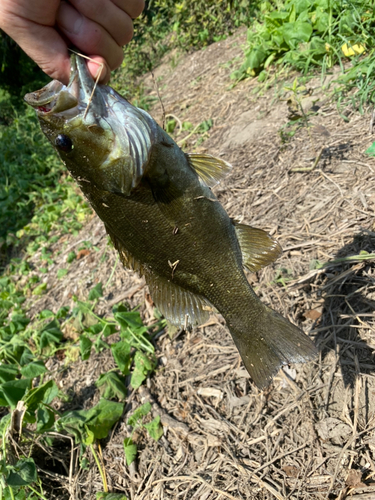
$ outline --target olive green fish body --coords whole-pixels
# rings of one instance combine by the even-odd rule
[[[164,315],[175,325],[189,325],[203,323],[214,308],[223,315],[246,367],[258,387],[265,387],[279,368],[285,363],[305,361],[315,356],[315,349],[311,341],[295,326],[260,301],[248,283],[242,267],[255,271],[276,259],[280,253],[279,244],[263,231],[245,226],[230,219],[210,188],[227,173],[230,167],[226,162],[207,155],[187,155],[177,145],[156,123],[147,113],[134,107],[109,87],[99,86],[91,96],[94,86],[82,58],[72,58],[72,75],[68,88],[54,81],[41,91],[26,96],[27,102],[36,108],[43,131],[59,152],[64,162],[104,224],[120,255],[123,263],[144,275],[154,301]]]

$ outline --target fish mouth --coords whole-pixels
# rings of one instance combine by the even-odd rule
[[[26,94],[24,98],[27,104],[33,107],[41,117],[45,116],[58,115],[68,119],[76,116],[82,114],[85,119],[87,115],[91,115],[91,121],[94,116],[106,116],[106,106],[99,86],[97,87],[87,67],[85,58],[73,52],[70,59],[71,63],[71,72],[69,82],[67,86],[56,80],[54,80],[41,89],[30,93]]]

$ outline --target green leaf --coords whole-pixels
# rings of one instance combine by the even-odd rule
[[[97,353],[102,351],[105,349],[109,348],[109,344],[108,344],[104,341],[103,341],[101,337],[98,337],[94,343],[95,352],[97,352]]]
[[[45,309],[39,313],[39,317],[40,319],[44,319],[49,317],[53,317],[54,315],[55,314],[51,311],[47,309]]]
[[[117,309],[113,309],[115,320],[119,323],[121,327],[125,329],[130,328],[135,329],[143,326],[143,322],[139,312],[137,311],[127,311],[122,310],[123,306],[120,308],[120,305]]]
[[[33,412],[37,410],[39,403],[50,404],[53,400],[58,394],[58,388],[56,384],[53,380],[49,380],[49,381],[29,391],[23,399],[28,408],[29,412]]]
[[[370,156],[375,156],[375,142],[373,142],[371,146],[365,151],[365,155],[366,154]]]
[[[80,344],[80,348],[81,360],[85,360],[89,359],[91,352],[92,345],[92,341],[86,336],[81,334],[79,342]]]
[[[66,317],[69,312],[70,308],[69,306],[63,306],[57,311],[56,316],[57,319],[63,318],[67,318]]]
[[[104,374],[100,375],[99,379],[96,381],[95,385],[99,388],[101,396],[106,399],[111,399],[116,398],[120,400],[125,400],[127,394],[127,390],[125,384],[125,377],[124,377],[113,371],[111,371]]]
[[[8,486],[15,487],[23,486],[31,484],[37,480],[37,473],[35,464],[32,458],[20,459],[13,468],[6,480],[8,485]]]
[[[88,331],[94,335],[97,335],[102,332],[103,328],[104,328],[104,324],[102,322],[98,322],[94,324],[89,326]]]
[[[112,426],[121,418],[124,406],[122,403],[118,403],[101,399],[97,405],[88,410],[77,410],[68,412],[55,422],[55,427],[58,432],[64,431],[75,436],[76,443],[86,443],[91,442],[95,439],[102,439],[106,438]]]
[[[125,454],[126,462],[128,466],[132,464],[134,461],[137,455],[137,445],[133,442],[131,438],[125,438],[124,441],[124,450]]]
[[[2,383],[10,381],[15,379],[19,373],[19,369],[17,365],[13,364],[1,364],[0,367],[0,382]]]
[[[48,408],[44,407],[42,407],[37,409],[37,432],[41,434],[52,428],[54,424],[55,420],[55,415],[53,411]]]
[[[285,23],[283,26],[283,36],[285,41],[291,49],[297,48],[298,44],[304,42],[308,42],[312,34],[312,27],[310,23],[307,22],[297,21],[293,23]]]
[[[55,319],[49,323],[43,328],[41,332],[40,343],[40,348],[43,349],[52,345],[58,343],[62,340],[63,336],[58,321]]]
[[[102,334],[103,332],[104,337],[107,337],[111,335],[117,331],[116,329],[116,325],[114,324],[108,323],[110,324],[106,324],[104,328]]]
[[[160,416],[158,415],[149,423],[144,425],[150,436],[156,441],[160,439],[163,434],[163,430],[162,426],[160,422]]]
[[[5,383],[0,386],[0,406],[10,406],[13,410],[17,405],[18,401],[20,401],[31,386],[31,379],[22,379],[18,380],[13,380]]]
[[[169,134],[173,134],[174,131],[177,123],[176,120],[172,119],[171,119],[167,121],[166,126],[166,132]]]
[[[91,300],[99,299],[99,298],[103,296],[103,294],[102,283],[100,282],[92,288],[89,293],[88,299]]]
[[[83,443],[85,437],[87,433],[85,427],[86,413],[87,415],[88,410],[73,410],[66,413],[55,422],[55,427],[58,432],[66,432],[74,436],[76,443]]]
[[[26,500],[26,493],[25,489],[19,489],[16,493],[14,489],[11,491],[10,487],[6,487],[3,491],[3,499],[1,500]],[[36,500],[34,496],[30,497],[28,497],[28,500]]]
[[[32,295],[43,295],[47,290],[47,283],[43,283],[34,288],[33,292],[32,290]]]
[[[24,377],[33,379],[41,375],[47,371],[47,369],[42,361],[34,361],[24,366],[21,370],[21,372]]]
[[[73,262],[76,258],[76,253],[73,251],[69,252],[69,253],[67,257],[67,263],[69,263]]]
[[[86,416],[86,425],[94,434],[96,439],[103,439],[107,437],[110,430],[115,423],[121,418],[124,406],[124,404],[106,400],[107,399],[101,399],[95,407],[89,410]]]
[[[130,374],[130,369],[132,358],[131,351],[131,347],[129,343],[124,341],[120,341],[111,345],[111,350],[115,361],[121,372],[125,375]]]
[[[135,427],[141,423],[142,418],[150,413],[151,409],[151,405],[148,401],[146,403],[142,405],[134,411],[133,415],[129,418],[127,422],[129,426]]]
[[[155,367],[155,363],[146,355],[140,351],[136,351],[134,358],[134,366],[135,364],[134,370],[132,374],[131,380],[131,384],[134,389],[137,389],[147,377],[149,373],[153,371]]]
[[[128,499],[125,495],[116,493],[112,493],[108,492],[107,493],[101,492],[97,492],[96,495],[96,500],[128,500]]]
[[[60,279],[67,275],[68,274],[68,270],[66,269],[59,269],[57,273],[57,278]]]

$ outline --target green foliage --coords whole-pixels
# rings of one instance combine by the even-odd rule
[[[17,487],[22,486],[29,485],[36,481],[37,477],[37,473],[35,464],[33,458],[25,458],[18,461],[15,466],[8,466],[7,469],[9,473],[6,479],[8,486],[13,487]]]
[[[98,492],[96,495],[96,500],[128,500],[128,499],[125,495],[121,494],[104,492]]]
[[[103,398],[108,399],[112,399],[116,398],[120,400],[125,400],[127,393],[125,382],[125,377],[122,376],[115,371],[111,371],[101,375],[95,384],[98,387]]]
[[[70,177],[62,177],[63,166],[49,143],[41,132],[34,110],[25,107],[18,111],[11,107],[11,121],[7,124],[0,124],[0,255],[4,260],[10,248],[17,246],[21,248],[29,244],[27,251],[33,253],[42,246],[51,242],[51,232],[58,232],[60,237],[63,233],[75,233],[82,227],[82,223],[91,211],[78,193],[75,185]],[[0,115],[2,105],[9,99],[9,95],[0,90]],[[36,289],[35,295],[44,293],[43,287]],[[53,264],[47,255],[47,264]]]
[[[156,366],[152,336],[158,333],[165,324],[164,320],[159,319],[153,325],[146,327],[138,311],[130,311],[122,305],[113,307],[113,316],[109,318],[97,316],[95,309],[103,294],[103,285],[99,282],[90,290],[87,301],[80,301],[74,296],[75,305],[72,310],[66,306],[59,309],[56,314],[46,308],[31,323],[22,308],[23,296],[13,283],[12,276],[0,278],[0,305],[5,305],[4,310],[0,309],[0,406],[12,411],[22,403],[24,409],[22,425],[34,424],[34,430],[28,432],[34,440],[33,434],[45,439],[53,431],[70,434],[80,446],[82,452],[90,448],[103,480],[103,485],[106,493],[105,477],[94,448],[96,441],[106,438],[111,428],[122,416],[127,394],[127,381],[125,375],[131,375],[130,380],[133,387],[138,387]],[[102,396],[97,405],[89,409],[69,411],[61,414],[52,408],[56,398],[62,397],[44,362],[58,350],[77,349],[78,343],[82,359],[89,359],[93,348],[98,352],[104,349],[111,350],[119,370],[112,370],[99,376],[95,384]],[[29,486],[39,480],[32,474],[33,460],[28,456],[20,457],[20,462],[16,467],[13,462],[5,459],[0,467],[0,498],[2,480],[8,485],[10,498],[26,498],[21,495],[29,492]],[[151,407],[147,404],[137,410],[129,420],[135,429],[144,427],[153,439],[158,440],[163,432],[158,418],[143,424],[143,418],[147,416]],[[81,333],[78,342],[69,344],[63,336],[64,326],[71,322]],[[0,420],[0,431],[3,435],[3,448],[6,448],[6,433],[11,421],[9,413]],[[105,342],[112,335],[120,336],[119,342]],[[129,442],[130,447],[125,453],[127,461],[133,448]],[[9,475],[11,483],[6,480]]]
[[[22,96],[27,92],[40,88],[48,82],[48,78],[39,68],[19,47],[7,34],[0,30],[0,88],[6,89],[11,94],[18,97]],[[0,115],[0,123],[1,121],[1,113]]]
[[[81,443],[88,446],[98,439],[103,439],[107,437],[110,430],[115,423],[120,419],[124,407],[123,403],[118,403],[102,398],[97,405],[88,410],[75,410],[67,413],[56,421],[55,427],[58,432],[66,431],[68,434],[72,434],[75,438],[76,443]]]
[[[166,52],[176,48],[185,51],[201,48],[211,43],[225,38],[241,25],[250,25],[260,1],[246,0],[221,0],[206,2],[198,2],[194,0],[183,0],[179,3],[172,0],[149,0],[142,16],[134,21],[135,33],[133,40],[125,48],[125,57],[122,68],[115,78],[117,84],[128,87],[132,77],[137,76],[155,67]]]
[[[373,2],[369,3],[362,0],[315,0],[311,2],[304,0],[270,0],[262,3],[259,15],[248,31],[245,59],[240,69],[233,73],[232,77],[237,80],[249,76],[254,76],[260,73],[260,78],[262,82],[271,63],[286,64],[305,73],[314,65],[321,67],[324,72],[338,62],[342,64],[343,59],[352,58],[354,69],[346,73],[346,78],[351,81],[357,80],[359,74],[363,76],[374,63],[373,55],[375,47],[374,40],[375,30]],[[361,55],[365,50],[368,63],[360,69],[364,62],[359,62]]]
[[[132,427],[132,432],[130,437],[124,439],[123,446],[124,444],[124,449],[127,465],[129,465],[135,460],[137,453],[137,446],[133,439],[133,435],[136,430],[142,428],[146,429],[151,438],[157,441],[163,436],[163,430],[160,421],[160,417],[158,414],[150,423],[144,423],[144,418],[150,414],[151,410],[151,404],[147,402],[135,410],[132,416],[128,420],[128,425]]]

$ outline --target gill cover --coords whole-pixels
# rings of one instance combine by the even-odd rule
[[[25,99],[37,112],[43,131],[50,141],[55,146],[67,167],[76,178],[82,178],[106,190],[127,196],[138,184],[146,168],[150,149],[159,134],[159,127],[146,112],[133,106],[108,86],[96,85],[87,68],[85,58],[73,53],[71,57],[71,72],[69,84],[66,86],[56,80],[51,82],[40,90],[26,95]],[[59,138],[62,135],[69,137],[73,143],[73,148],[61,148]]]

